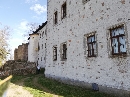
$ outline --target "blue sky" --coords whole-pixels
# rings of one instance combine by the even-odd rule
[[[19,47],[17,46],[23,43],[25,39],[23,38],[23,34],[25,34],[25,32],[27,29],[27,28],[26,24],[29,23],[33,22],[36,23],[40,23],[40,24],[46,21],[47,15],[47,0],[1,0],[0,3],[0,23],[2,23],[2,25],[6,25],[8,26],[12,29],[11,32],[11,38],[9,43],[12,50],[15,50],[13,49]]]

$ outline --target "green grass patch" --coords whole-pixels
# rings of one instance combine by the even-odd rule
[[[21,76],[13,76],[12,80],[10,81],[14,83],[24,78],[24,89],[28,90],[31,94],[33,94],[34,97],[54,97],[54,95],[58,95],[58,97],[115,97],[113,96],[108,94],[97,92],[95,92],[91,90],[87,90],[87,89],[75,86],[64,84],[51,79],[46,78],[42,75],[44,74],[40,74],[38,75]],[[38,79],[37,80],[37,84],[35,81],[34,83],[34,78]]]
[[[13,83],[17,82],[22,79],[24,78],[24,76],[20,76],[16,75],[12,77],[11,82]]]
[[[65,84],[58,82],[54,80],[49,79],[44,77],[39,77],[38,79],[38,83],[42,85],[40,86],[42,86],[48,89],[54,93],[58,95],[61,95],[65,97],[114,97],[114,96],[98,92],[95,92],[91,90],[87,90],[87,89],[75,86]]]
[[[27,87],[23,87],[30,92],[32,94],[33,94],[34,97],[53,97],[53,94],[47,93],[45,92],[39,87],[34,84],[33,84],[32,80],[33,82],[33,77],[34,76],[30,77],[24,81],[24,85]]]

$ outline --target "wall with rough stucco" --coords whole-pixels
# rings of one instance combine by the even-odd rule
[[[45,26],[40,30],[37,32],[39,33],[38,40],[39,45],[38,58],[38,64],[41,68],[45,68],[46,60],[46,51],[47,53],[46,49],[47,51],[46,46],[47,37],[46,39],[47,34],[46,30],[46,26]]]
[[[37,62],[38,46],[38,33],[32,33],[34,34],[30,34],[30,36],[28,48],[28,61],[31,62]]]
[[[130,19],[130,4],[129,0],[91,0],[87,3],[83,4],[82,0],[48,0],[48,11],[47,22],[48,20],[47,29],[47,60],[45,74],[48,77],[57,78],[68,79],[77,80],[81,82],[94,83],[96,83],[100,85],[114,88],[119,89],[127,90],[130,91],[130,83],[129,85],[130,77],[130,51],[129,47],[130,41]],[[124,58],[124,56],[119,57],[119,56],[114,57],[111,55],[109,30],[108,29],[110,28],[124,23],[126,38],[127,54]],[[97,46],[97,57],[94,57],[88,58],[85,53],[86,48],[84,40],[84,35],[91,33],[92,32],[96,32]],[[60,44],[67,41],[67,60],[65,61],[61,61],[60,54]],[[66,1],[67,3],[67,14],[66,18],[62,19],[61,18],[61,8],[62,4]],[[57,44],[57,61],[53,61],[53,51],[52,47]],[[53,23],[53,16],[55,11],[58,11],[58,22],[55,26]]]

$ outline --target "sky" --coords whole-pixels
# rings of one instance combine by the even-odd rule
[[[4,25],[9,26],[11,30],[10,35],[11,33],[11,37],[9,41],[10,47],[12,49],[12,53],[15,51],[13,50],[19,46],[17,45],[21,45],[24,41],[25,43],[24,39],[25,40],[23,36],[26,32],[28,28],[26,27],[27,23],[37,23],[41,24],[45,22],[47,19],[47,0],[1,0],[0,3],[0,24]]]

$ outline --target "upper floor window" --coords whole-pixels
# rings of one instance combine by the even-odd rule
[[[126,43],[125,38],[124,25],[120,25],[122,26],[119,26],[110,30],[111,46],[112,50],[112,55],[115,55],[126,54]]]
[[[39,43],[38,42],[38,52],[40,49]]]
[[[96,48],[97,50],[96,45],[95,33],[94,35],[88,36],[87,39],[88,51],[87,49],[88,53],[88,57],[96,57],[96,52],[97,51]]]
[[[43,43],[42,45],[42,50],[43,48]]]
[[[55,46],[53,46],[53,61],[56,61],[57,59],[57,47]]]
[[[40,33],[40,37],[41,39],[41,35]]]
[[[45,44],[45,49],[46,47],[46,42]]]
[[[58,20],[58,16],[57,11],[54,13],[54,24],[57,24]]]
[[[42,33],[42,38],[44,34],[44,30]]]
[[[67,8],[66,10],[66,2],[62,5],[61,12],[62,10],[61,15],[61,17],[62,19],[66,17],[67,13],[66,12]]]

